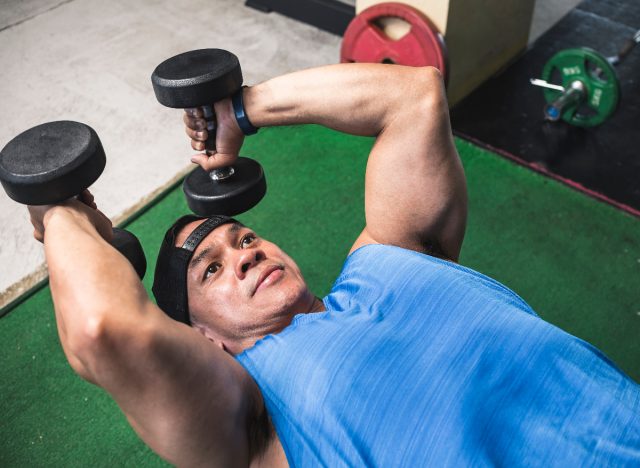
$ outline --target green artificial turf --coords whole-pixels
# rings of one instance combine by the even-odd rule
[[[469,222],[460,262],[497,279],[519,293],[545,319],[599,347],[633,378],[640,381],[640,221],[462,140],[457,141],[469,184]],[[49,290],[45,286],[0,320],[0,341],[3,347],[0,414],[0,467],[164,466],[163,462],[138,439],[109,395],[76,377],[65,360],[57,336]],[[268,178],[268,195],[255,209],[239,218],[262,235],[280,244],[300,265],[311,288],[319,295],[327,294],[351,244],[364,225],[363,204],[363,182],[366,158],[373,139],[346,136],[317,126],[266,129],[246,141],[243,154],[261,160]],[[187,210],[180,187],[174,188],[127,227],[141,239],[149,264],[144,284],[150,287],[157,249],[165,227]]]

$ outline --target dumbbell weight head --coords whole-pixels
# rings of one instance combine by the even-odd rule
[[[239,157],[234,165],[234,176],[213,183],[209,173],[198,167],[185,178],[183,187],[189,207],[196,214],[207,217],[216,214],[223,214],[229,216],[234,216],[244,212],[249,208],[254,206],[262,199],[266,192],[266,183],[262,167],[252,159]]]
[[[20,134],[10,141],[0,152],[0,182],[9,196],[19,203],[31,205],[43,205],[59,203],[76,196],[95,182],[102,172],[106,163],[105,153],[97,133],[90,127],[82,123],[70,121],[57,121],[39,125]],[[146,262],[138,241],[132,233],[114,233],[115,247],[129,259],[142,279],[146,268]]]
[[[193,108],[212,104],[232,95],[242,86],[243,78],[238,58],[230,52],[220,49],[200,49],[183,53],[170,58],[158,65],[152,74],[152,84],[157,100],[163,105],[173,108]]]
[[[215,117],[210,107],[214,103],[231,96],[242,87],[242,74],[239,62],[235,55],[227,51],[219,49],[200,49],[177,55],[162,62],[154,71],[151,78],[156,97],[161,104],[174,108],[203,108],[209,136],[205,144],[207,152],[215,152]],[[261,200],[266,192],[266,182],[263,169],[256,161],[240,157],[233,167],[224,168],[208,173],[198,167],[186,178],[183,187],[188,204],[195,213],[204,216],[219,214],[232,216],[249,210]]]
[[[104,169],[106,162],[105,152],[95,131],[87,125],[71,121],[57,121],[39,125],[19,134],[5,146],[0,155],[0,181],[7,194],[17,202],[30,205],[41,205],[58,203],[77,195],[96,181]]]
[[[137,237],[130,232],[119,228],[113,228],[113,237],[111,244],[130,261],[136,272],[140,278],[143,278],[146,272],[147,264],[145,255],[141,245]]]

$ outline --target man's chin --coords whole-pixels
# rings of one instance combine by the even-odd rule
[[[292,318],[295,314],[306,312],[305,307],[309,293],[306,287],[302,287],[298,284],[295,285],[289,284],[284,279],[261,290],[254,296],[255,304],[262,309],[273,310],[275,315],[281,316],[290,314]]]

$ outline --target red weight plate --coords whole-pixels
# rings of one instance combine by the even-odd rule
[[[397,3],[381,3],[366,9],[354,18],[345,32],[341,49],[341,62],[392,63],[411,66],[434,66],[440,70],[446,82],[448,74],[448,65],[446,47],[442,36],[428,18],[418,10],[408,5]],[[410,25],[411,29],[406,35],[397,40],[389,38],[377,24],[378,20],[386,17],[393,17],[402,19]]]

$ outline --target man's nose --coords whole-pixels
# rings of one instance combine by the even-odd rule
[[[236,275],[243,280],[249,270],[264,259],[265,255],[263,251],[259,249],[247,249],[241,251],[238,259],[236,265]]]

